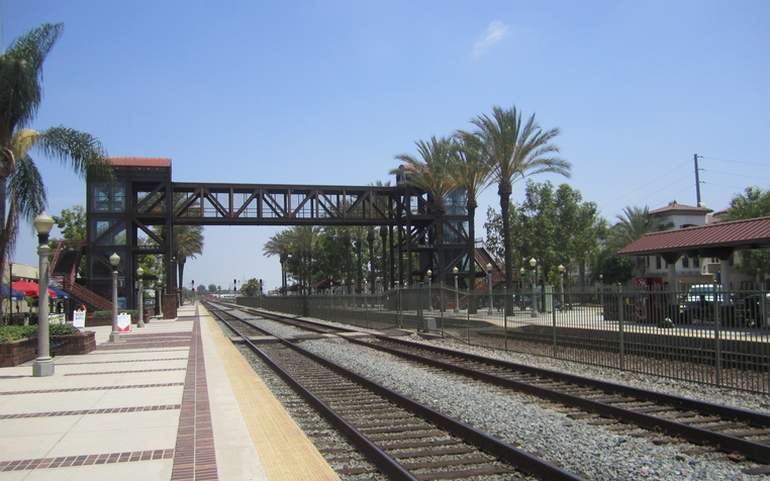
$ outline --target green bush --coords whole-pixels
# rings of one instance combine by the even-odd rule
[[[37,331],[37,325],[18,326],[10,325],[8,326],[0,326],[0,343],[18,340],[23,338],[36,337]],[[49,336],[56,336],[78,334],[78,329],[69,324],[54,324],[49,326]]]
[[[7,326],[0,326],[0,342],[8,342],[34,336],[37,331],[37,326],[33,325],[22,326],[9,325]]]

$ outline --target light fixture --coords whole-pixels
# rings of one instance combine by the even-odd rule
[[[487,271],[491,271],[493,266],[492,265],[491,263],[487,263],[486,266]]]
[[[456,266],[454,267],[453,267],[452,271],[455,275],[458,274],[459,270],[457,266]]]
[[[432,278],[432,275],[433,273],[431,269],[428,269],[426,272],[426,274],[428,278]]]
[[[138,277],[138,278],[142,278],[142,277],[144,273],[144,269],[143,271],[142,267],[138,267],[136,273]]]
[[[558,269],[560,273],[564,273],[565,271],[565,266],[561,264],[558,267]]]
[[[530,267],[534,269],[535,268],[537,264],[537,260],[533,257],[529,259],[529,263]]]
[[[43,212],[34,219],[33,223],[35,228],[38,235],[48,235],[52,229],[54,222],[53,218],[48,215],[44,212]]]
[[[109,258],[109,261],[111,265],[115,268],[117,268],[120,263],[121,258],[120,257],[117,253],[113,253]]]

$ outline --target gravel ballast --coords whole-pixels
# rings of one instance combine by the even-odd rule
[[[753,480],[759,478],[741,473],[742,466],[729,461],[720,452],[689,456],[680,448],[692,445],[657,445],[647,439],[617,433],[603,427],[572,419],[561,413],[541,406],[545,403],[538,398],[509,391],[504,392],[495,387],[452,374],[434,371],[410,364],[398,358],[341,340],[336,339],[307,341],[300,344],[310,350],[434,408],[524,449],[572,472],[593,480],[629,480],[636,479],[659,480]]]

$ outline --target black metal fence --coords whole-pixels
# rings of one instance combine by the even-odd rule
[[[727,291],[716,285],[700,285],[680,292],[659,290],[630,290],[618,288],[601,288],[579,291],[554,289],[549,286],[515,291],[509,295],[422,287],[400,289],[377,295],[302,296],[239,298],[238,303],[275,311],[313,317],[381,330],[400,328],[432,331],[470,344],[544,356],[630,371],[762,393],[770,393],[770,293],[763,291]]]

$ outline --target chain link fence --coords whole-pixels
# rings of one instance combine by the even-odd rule
[[[240,297],[237,303],[284,313],[312,317],[380,330],[400,328],[428,331],[478,346],[519,352],[695,382],[763,393],[770,393],[770,294],[765,291],[726,291],[718,285],[698,285],[681,292],[658,290],[630,290],[623,288],[600,288],[584,290],[562,290],[548,286],[517,290],[508,295],[498,292],[485,293],[424,286],[399,289],[376,295],[286,296]]]

